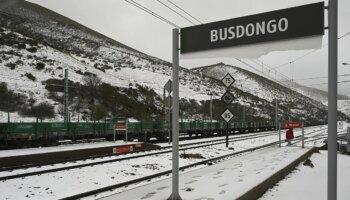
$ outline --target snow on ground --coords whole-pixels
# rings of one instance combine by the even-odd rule
[[[3,199],[28,199],[29,197],[35,199],[56,199],[99,188],[131,180],[149,175],[171,169],[171,153],[151,156],[99,165],[95,165],[92,167],[86,167],[63,171],[52,173],[43,174],[39,176],[31,176],[21,179],[12,179],[0,182],[0,191],[6,191],[3,196]],[[236,148],[232,150],[227,149],[224,144],[216,145],[208,147],[186,150],[186,153],[198,153],[207,158],[211,158],[254,147],[269,143],[277,140],[277,136],[273,135],[265,137],[236,142],[230,142],[230,146]],[[201,160],[202,159],[186,159],[180,158],[180,166],[191,164]],[[12,173],[16,174],[16,169],[12,172],[3,172],[1,176],[5,176]],[[324,134],[324,130],[318,127],[314,127],[318,132]],[[277,154],[283,157],[287,157],[281,152]],[[263,166],[254,162],[253,166]],[[205,164],[196,168],[206,168]],[[47,166],[39,168],[43,171]],[[31,167],[27,171],[31,171]],[[185,152],[180,151],[180,154]],[[121,188],[124,190],[128,188]]]
[[[344,113],[345,114],[350,117],[350,100],[338,100],[338,110]]]
[[[134,144],[139,142],[132,142],[124,143],[126,142],[119,140],[121,141],[111,142],[86,143],[78,144],[69,144],[49,147],[29,148],[22,149],[6,150],[1,150],[0,153],[0,157],[6,157],[13,156],[26,155],[46,153],[75,150],[84,149],[104,147],[114,146],[118,145],[129,144]],[[222,139],[226,138],[224,137],[226,136],[219,136],[221,137],[209,138],[202,138],[191,140],[183,140],[179,142],[180,146],[182,144],[189,144],[197,142],[205,142],[213,140]],[[244,136],[256,135],[257,133],[246,133],[248,134],[230,136],[229,139]],[[171,144],[167,143],[155,143],[155,145],[160,145],[158,146],[164,147],[171,146]],[[297,136],[301,134],[300,129],[296,129],[295,132],[295,136]],[[268,132],[264,132],[258,133],[259,134],[264,134],[273,133],[273,131],[266,131]],[[315,129],[313,128],[306,128],[306,134],[308,130],[309,129],[312,131]],[[322,127],[321,125],[320,128]]]
[[[37,154],[48,153],[66,151],[95,148],[106,147],[111,147],[123,145],[128,144],[135,144],[139,142],[130,142],[126,143],[123,141],[117,141],[115,142],[106,142],[86,143],[78,144],[62,145],[49,147],[35,148],[18,149],[10,150],[1,150],[0,153],[0,157],[7,157],[23,155],[28,155]]]
[[[319,199],[317,200],[327,199],[327,151],[320,151],[320,153],[316,153],[312,155],[310,159],[315,167],[312,168],[309,166],[300,165],[290,174],[283,180],[281,181],[274,187],[264,194],[261,200],[278,200],[282,199],[284,200],[307,199]],[[338,180],[337,184],[338,190],[338,200],[348,200],[350,197],[349,183],[350,177],[350,156],[338,154]]]
[[[125,158],[135,156],[131,154],[125,154],[121,155],[103,157],[96,159],[88,159],[70,162],[64,163],[60,163],[52,165],[41,166],[40,168],[31,168],[0,172],[0,177],[20,174],[45,170],[53,169],[62,167],[75,166],[83,164],[93,163],[103,161],[113,160],[117,158]],[[211,158],[219,156],[228,154],[234,151],[227,151],[224,144],[219,144],[211,146],[202,148],[192,149],[184,151],[180,150],[181,154],[185,152],[188,154],[194,153],[193,154],[199,153],[205,158]],[[264,144],[270,143],[272,141],[276,141],[277,139],[276,135],[271,135],[267,136],[243,141],[234,142],[230,141],[230,147],[234,147],[236,151],[239,151],[258,146]],[[156,155],[151,157],[155,163],[163,163],[162,159],[167,160],[171,160],[171,152],[160,156]],[[314,129],[310,131],[306,131],[306,136],[310,135],[324,135],[325,133],[324,129],[316,130],[318,131],[313,133]],[[322,139],[321,141],[315,142],[310,146],[317,145],[323,145]],[[139,152],[138,155],[149,154],[149,152]],[[182,159],[184,163],[182,163],[183,165],[188,164],[187,159]],[[296,137],[302,133],[300,132],[296,132]],[[169,151],[167,150],[157,150],[160,151]],[[184,143],[189,144],[186,140]],[[206,138],[207,142],[210,138]],[[84,148],[84,145],[79,147]],[[191,163],[195,161],[197,160],[192,160]],[[150,153],[156,152],[155,150]],[[222,139],[226,137],[221,137]],[[123,162],[122,160],[118,162]],[[198,139],[201,141],[202,139]]]
[[[7,191],[2,194],[2,199],[56,199],[99,188],[124,182],[171,169],[171,153],[163,154],[122,161],[103,164],[62,171],[17,179],[13,179],[0,182],[0,191]],[[299,155],[306,150],[299,148],[301,143],[296,143],[293,148],[285,147],[284,143],[280,149],[274,147],[259,151],[250,158],[248,153],[241,156],[226,160],[233,163],[226,164],[226,167],[215,168],[211,168],[204,172],[202,171],[204,179],[200,179],[192,178],[198,182],[191,182],[192,180],[184,181],[180,188],[196,186],[195,190],[191,192],[181,190],[182,193],[190,194],[194,193],[201,194],[202,190],[199,188],[209,182],[214,181],[216,176],[219,181],[229,181],[242,187],[246,188],[258,183],[259,179],[252,179],[252,170],[262,179],[282,167],[281,163],[290,162],[283,159],[291,159],[290,155]],[[234,147],[234,150],[227,149],[224,144],[222,144],[182,151],[180,153],[194,154],[199,153],[206,159],[224,155],[276,141],[278,137],[276,134],[264,137],[246,140],[242,141],[230,142],[230,147]],[[99,161],[121,157],[129,155],[118,155],[99,159],[73,162],[62,164],[46,166],[39,168],[29,168],[25,170],[17,170],[1,172],[0,177],[8,175],[48,169]],[[237,186],[230,183],[222,183],[222,188],[213,189],[212,193],[215,197],[235,194],[238,195],[237,190],[230,191]],[[139,186],[168,178],[170,176],[164,176],[159,178],[115,190],[98,196],[98,197],[124,191]],[[326,136],[325,126],[308,128],[305,132],[305,136],[320,135]],[[179,158],[180,167],[190,164],[203,160],[204,159],[187,159]],[[306,143],[306,148],[323,145],[323,138],[318,142],[312,142]],[[186,172],[209,167],[205,165],[202,165],[183,171]],[[301,130],[295,130],[296,137],[301,134]],[[170,190],[163,185],[164,189],[159,189],[159,192]],[[232,173],[235,177],[230,176],[225,173]],[[158,199],[151,195],[149,199]],[[221,171],[222,175],[214,173]],[[344,129],[340,130],[343,134]],[[188,199],[192,200],[192,196]],[[264,155],[271,155],[267,157]]]
[[[299,147],[285,147],[281,148],[275,147],[271,147],[265,149],[247,154],[243,156],[236,157],[208,167],[193,171],[181,174],[179,179],[180,183],[179,187],[181,196],[183,200],[205,199],[220,200],[235,199],[253,187],[258,183],[263,181],[270,176],[275,173],[307,151],[309,149],[302,149]],[[103,200],[122,199],[142,199],[163,200],[168,198],[171,193],[171,178],[169,178],[164,180],[160,181],[120,193],[102,198]]]
[[[10,122],[35,122],[36,120],[36,118],[34,117],[25,117],[21,116],[16,112],[11,112],[10,114],[9,112]],[[8,113],[6,112],[0,111],[0,123],[7,123],[8,121]]]

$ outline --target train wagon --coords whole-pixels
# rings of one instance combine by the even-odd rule
[[[170,124],[163,122],[127,122],[125,119],[114,122],[71,122],[67,123],[61,122],[44,122],[22,123],[0,123],[0,148],[5,148],[14,147],[12,148],[35,146],[44,146],[57,145],[59,140],[69,140],[76,141],[87,140],[97,138],[104,138],[111,141],[112,139],[126,140],[126,138],[130,141],[136,140],[144,142],[148,142],[151,140],[164,141],[171,137],[171,129]],[[196,120],[198,121],[182,122],[179,123],[179,129],[180,133],[189,137],[209,137],[214,135],[222,135],[226,134],[227,126],[230,134],[261,131],[273,130],[275,126],[274,121],[235,121],[228,123],[221,121],[210,122]]]

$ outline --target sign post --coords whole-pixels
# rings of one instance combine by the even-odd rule
[[[173,45],[172,43],[173,49],[173,61],[172,78],[173,82],[172,86],[173,90],[173,102],[172,106],[173,110],[172,115],[172,139],[173,143],[172,148],[173,146],[172,155],[172,193],[168,200],[182,200],[179,194],[179,137],[178,139],[179,132],[179,68],[179,29],[173,29]]]
[[[227,107],[223,114],[221,115],[222,117],[226,122],[226,147],[227,149],[229,145],[228,144],[229,126],[229,122],[233,117],[233,115],[228,108],[228,105],[232,103],[232,102],[235,98],[233,94],[231,92],[230,94],[229,88],[235,81],[235,79],[228,73],[227,73],[222,80],[222,82],[226,87],[226,91],[221,98],[221,100],[225,103]]]
[[[327,185],[328,195],[328,200],[337,200],[337,90],[337,74],[338,68],[337,64],[338,54],[338,24],[337,26],[338,20],[338,0],[329,0],[328,9],[328,47],[328,111],[328,138],[327,142],[328,148],[328,181]]]
[[[123,120],[117,120],[117,121],[114,132],[114,141],[115,139],[115,131],[125,131],[125,141],[127,144],[128,140],[127,125],[127,119]]]
[[[194,54],[203,51],[207,54],[215,50],[215,55],[228,56],[232,56],[232,51],[227,55],[227,50],[239,46],[261,43],[283,41],[288,39],[298,39],[316,36],[322,36],[324,33],[324,3],[320,2],[301,6],[232,19],[189,27],[181,28],[181,53],[189,58]],[[328,107],[329,111],[329,138],[328,143],[329,157],[335,157],[335,159],[328,159],[328,164],[329,168],[328,172],[328,200],[336,200],[336,124],[337,72],[337,0],[329,0],[329,11],[328,15],[329,29],[329,99]],[[178,193],[178,141],[176,140],[178,136],[178,67],[179,61],[178,52],[179,34],[178,29],[173,29],[173,36],[173,120],[173,189],[171,197],[168,199],[174,200],[181,199]],[[283,48],[276,46],[262,50],[267,53],[273,50],[280,50],[295,49],[283,46]],[[221,115],[227,123],[232,117],[232,113],[228,109]],[[320,45],[301,45],[300,49],[320,47]],[[229,97],[225,97],[224,100],[230,102]],[[276,132],[277,130],[277,121],[276,123]],[[226,49],[226,54],[223,53]]]
[[[233,118],[233,114],[231,113],[229,109],[226,109],[222,115],[221,114],[222,118],[226,121],[226,129],[227,127],[226,132],[226,147],[228,147],[228,125],[229,121]]]

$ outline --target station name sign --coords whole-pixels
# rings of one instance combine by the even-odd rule
[[[296,7],[279,10],[227,20],[205,24],[183,28],[181,30],[181,34],[180,41],[181,45],[180,49],[182,54],[206,50],[252,44],[282,40],[313,36],[322,35],[324,34],[324,3],[320,2]]]

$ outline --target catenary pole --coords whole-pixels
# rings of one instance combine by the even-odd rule
[[[213,107],[212,102],[213,93],[211,93],[210,96],[210,134],[213,134],[212,129],[212,107],[213,109],[212,105]]]
[[[169,113],[168,111],[169,125],[168,129],[169,141],[169,145],[171,141],[171,134],[172,130],[171,132],[172,126],[171,120],[172,118],[172,106],[171,97],[172,99],[171,94],[171,92],[168,92],[169,96],[168,103],[168,109]],[[170,84],[171,86],[172,88],[172,84]]]
[[[279,139],[279,147],[281,147],[280,136],[280,130],[278,130],[278,104],[277,99],[275,99],[276,103],[275,101],[275,128],[277,135],[278,133]]]
[[[279,122],[278,125],[278,131],[279,143],[279,147],[281,147],[281,122]]]
[[[179,29],[173,29],[173,63],[172,76],[173,82],[172,87],[173,91],[172,112],[172,145],[173,149],[172,154],[172,193],[168,200],[181,200],[179,193],[179,145],[179,137],[178,139],[179,131],[179,76]]]
[[[115,143],[116,139],[115,135],[116,133],[116,129],[115,131],[116,127],[114,123],[113,128],[113,140]]]
[[[304,122],[302,122],[302,148],[304,148],[305,144],[304,130]]]
[[[328,200],[337,200],[337,72],[338,68],[337,63],[338,52],[337,35],[337,30],[338,12],[337,14],[338,6],[338,0],[329,0],[328,11],[328,49],[328,113],[328,143],[327,141],[328,149],[328,194]]]
[[[68,123],[68,69],[65,69],[65,80],[64,95],[65,93],[64,98],[65,96],[64,103],[64,114],[65,112],[64,118],[64,122]]]

